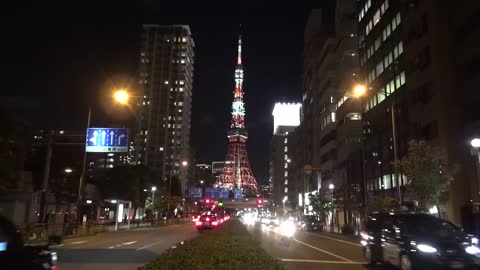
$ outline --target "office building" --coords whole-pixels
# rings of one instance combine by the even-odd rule
[[[138,103],[139,109],[138,126],[135,139],[133,144],[134,162],[138,164],[144,164],[158,173],[161,180],[166,181],[170,180],[179,181],[183,194],[185,191],[187,169],[181,163],[190,159],[189,155],[191,110],[193,77],[194,51],[194,43],[189,26],[183,25],[144,25],[143,30],[140,54],[139,81],[143,93]]]
[[[288,139],[288,134],[294,131],[294,130],[300,123],[300,117],[301,103],[276,103],[272,113],[274,120],[273,135],[271,141],[270,172],[271,198],[276,205],[294,207],[293,198],[295,198],[295,191],[289,188],[289,163],[292,161],[289,156]]]
[[[357,17],[359,24],[359,44],[360,62],[363,76],[368,84],[369,94],[365,102],[364,125],[366,154],[366,171],[369,200],[384,196],[399,198],[398,185],[401,185],[400,199],[404,201],[415,199],[404,186],[409,180],[393,168],[392,161],[404,157],[407,153],[409,140],[422,139],[440,147],[446,151],[448,164],[458,164],[462,168],[455,176],[446,195],[447,201],[441,204],[440,210],[445,217],[458,224],[469,225],[468,217],[473,215],[462,210],[473,202],[479,202],[479,189],[478,180],[475,172],[478,160],[472,159],[470,140],[480,135],[480,130],[478,124],[480,95],[472,89],[477,88],[480,77],[477,66],[480,58],[480,49],[473,44],[478,43],[480,27],[477,22],[480,6],[477,1],[437,1],[363,0],[357,2]]]

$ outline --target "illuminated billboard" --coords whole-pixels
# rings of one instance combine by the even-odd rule
[[[274,124],[273,131],[275,135],[278,131],[278,126],[284,126],[295,127],[300,125],[300,115],[301,103],[276,103],[273,110],[272,114],[274,118]]]

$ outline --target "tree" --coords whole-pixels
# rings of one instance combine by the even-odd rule
[[[457,171],[456,166],[452,167],[448,167],[446,160],[446,155],[444,151],[438,147],[433,146],[422,140],[410,140],[408,147],[408,152],[407,156],[398,161],[395,165],[401,172],[405,174],[408,180],[408,184],[407,188],[414,194],[421,207],[426,207],[430,205],[437,205],[441,202],[442,194],[446,191],[448,186],[453,179],[452,175]]]
[[[128,166],[115,167],[95,177],[94,182],[95,183],[105,199],[117,199],[128,200],[132,202],[132,206],[134,209],[133,215],[135,217],[138,207],[142,207],[145,205],[145,201],[149,193],[144,191],[144,189],[151,186],[155,177],[154,173],[147,167],[142,165],[132,166],[126,165]]]
[[[395,210],[399,208],[399,206],[397,200],[391,197],[386,197],[382,198],[378,198],[368,204],[367,210],[369,213],[376,212],[390,212]]]
[[[344,212],[344,218],[346,223],[350,223],[353,210],[357,209],[356,205],[360,203],[358,200],[359,190],[355,189],[353,185],[347,184],[343,184],[335,189],[333,193],[334,199],[334,206],[337,208],[343,208]]]

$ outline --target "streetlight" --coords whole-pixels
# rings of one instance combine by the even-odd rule
[[[328,187],[331,192],[331,207],[332,211],[331,212],[331,228],[333,232],[333,225],[334,227],[333,220],[333,214],[334,210],[333,203],[333,191],[335,187],[334,184],[330,183]]]
[[[397,132],[395,110],[395,105],[393,100],[390,105],[390,109],[392,126],[392,134],[394,157],[394,165],[398,160],[398,151]],[[359,84],[353,87],[353,98],[360,98],[366,94],[366,86],[361,84]],[[395,179],[397,187],[398,197],[399,204],[401,205],[402,199],[401,192],[401,188],[399,176],[397,166],[395,164],[394,168]],[[365,154],[364,156],[365,149],[363,149],[363,155],[364,187],[365,207],[367,203],[366,179],[365,164]],[[385,91],[380,91],[386,98],[389,94]],[[480,146],[480,139],[474,143]],[[364,148],[364,143],[362,143],[362,147]],[[363,122],[363,117],[362,120]]]
[[[171,213],[170,212],[170,204],[172,192],[172,171],[170,171],[169,182],[169,199],[167,205],[167,214]],[[188,161],[184,160],[181,163],[182,167],[184,167],[188,166]],[[184,189],[183,187],[182,192]],[[182,185],[184,184],[183,182]],[[183,195],[182,198],[184,195],[183,193]]]
[[[71,173],[72,173],[73,170],[72,169],[67,167],[67,168],[64,169],[64,172],[68,174]]]
[[[152,194],[152,207],[155,217],[156,220],[156,214],[154,200],[155,191],[157,190],[156,186],[152,186],[151,188]]]
[[[480,197],[480,138],[473,138],[470,143],[472,147],[471,153],[473,157],[474,155],[476,160],[477,179],[478,188],[477,192]]]
[[[124,105],[128,104],[128,99],[129,101],[130,96],[127,91],[123,89],[118,89],[120,90],[115,91],[113,95],[114,100],[119,103]]]
[[[203,185],[204,184],[204,180],[200,180],[200,184]]]

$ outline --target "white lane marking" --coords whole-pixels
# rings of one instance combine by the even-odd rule
[[[133,241],[129,242],[126,242],[112,246],[111,246],[107,248],[112,249],[116,247],[121,247],[126,245],[130,245],[135,243],[138,241]]]
[[[333,240],[344,243],[353,245],[361,247],[363,246],[360,244],[355,243],[348,241],[342,240],[335,238],[321,235],[313,233],[305,232],[305,233],[319,237],[320,237],[328,239]]]
[[[287,262],[303,262],[316,263],[335,264],[357,264],[361,265],[362,264],[366,264],[363,262],[358,262],[350,261],[352,262],[340,261],[335,261],[321,260],[317,260],[299,259],[294,259],[282,258],[278,258],[279,260]]]
[[[340,259],[345,261],[348,262],[352,262],[352,261],[346,258],[336,254],[330,252],[319,248],[301,241],[297,239],[293,238],[293,240],[299,243],[316,250],[322,252]]]
[[[145,249],[158,244],[164,242],[162,241],[157,241],[159,242],[155,242],[151,244],[141,247],[135,250],[137,250],[137,251]]]
[[[83,240],[85,241],[77,241],[69,243],[71,245],[81,244],[84,243],[88,242],[88,240]]]
[[[351,262],[353,261],[346,258],[336,254],[330,252],[319,248],[306,243],[294,238],[291,239],[299,243],[316,250],[322,252],[340,259],[345,261],[347,262]],[[273,230],[269,230],[277,234],[281,234]]]

